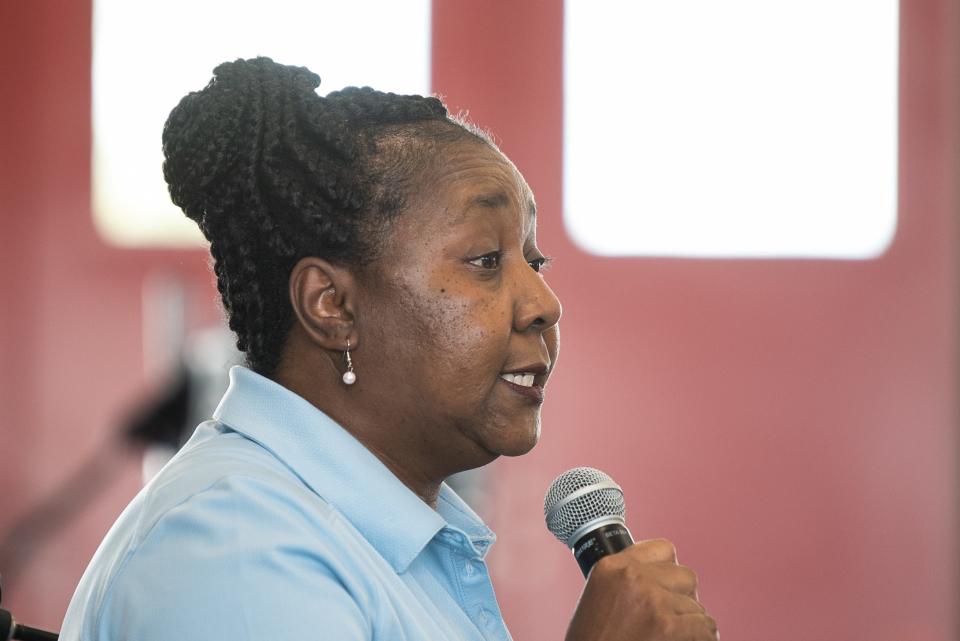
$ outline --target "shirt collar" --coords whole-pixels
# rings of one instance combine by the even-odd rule
[[[337,508],[399,573],[404,572],[435,535],[443,529],[450,530],[441,537],[457,545],[466,545],[481,559],[496,538],[475,513],[444,483],[441,488],[437,511],[433,510],[400,481],[376,456],[333,420],[303,398],[277,383],[241,366],[233,366],[230,371],[230,384],[213,416],[218,421],[258,443],[279,458],[316,493]]]
[[[483,559],[496,539],[495,535],[483,522],[480,518],[445,482],[441,487],[439,495],[437,511],[446,521],[448,525],[444,529],[438,536],[450,543],[473,558]]]

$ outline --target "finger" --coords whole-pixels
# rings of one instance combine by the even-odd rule
[[[659,563],[655,575],[656,579],[660,585],[666,589],[693,598],[697,600],[698,578],[695,572],[686,566],[671,564],[673,563]]]
[[[719,641],[719,635],[718,628],[715,620],[708,615],[701,613],[692,613],[679,615],[670,619],[666,636],[670,639],[680,639],[692,641]]]
[[[670,542],[664,539],[653,539],[636,543],[628,548],[625,552],[627,552],[641,562],[648,563],[676,563],[677,559],[675,546]]]
[[[685,595],[667,592],[661,599],[662,608],[677,615],[694,614],[705,614],[705,608],[697,601]]]

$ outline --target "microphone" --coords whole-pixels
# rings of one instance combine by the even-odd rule
[[[635,542],[625,524],[625,505],[623,491],[608,474],[596,469],[587,467],[578,467],[567,471],[554,480],[545,496],[544,513],[547,527],[557,538],[571,549],[586,579],[594,564],[603,557],[621,551]]]

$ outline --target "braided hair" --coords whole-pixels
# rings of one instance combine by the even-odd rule
[[[198,225],[209,243],[217,285],[231,328],[250,368],[264,376],[273,376],[295,316],[287,296],[287,282],[293,266],[304,256],[320,256],[336,264],[361,268],[374,259],[390,223],[404,211],[413,192],[442,145],[467,138],[492,144],[483,133],[451,117],[439,98],[406,96],[352,87],[321,97],[315,92],[321,78],[304,67],[284,66],[264,57],[220,64],[206,88],[186,95],[172,111],[163,129],[164,173],[173,202]]]

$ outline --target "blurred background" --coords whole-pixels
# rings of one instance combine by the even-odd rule
[[[728,639],[744,641],[942,641],[958,638],[957,403],[960,174],[960,2],[953,0],[656,2],[492,1],[119,3],[115,0],[0,2],[0,539],[3,607],[28,624],[57,630],[75,586],[104,533],[142,484],[216,404],[236,355],[225,332],[207,252],[197,234],[166,201],[160,168],[160,131],[166,114],[186,91],[202,88],[218,61],[261,54],[310,67],[324,78],[321,93],[350,83],[406,92],[434,92],[492,133],[538,195],[540,248],[558,260],[546,277],[564,302],[562,363],[549,385],[541,444],[527,456],[495,463],[460,480],[469,500],[500,535],[489,560],[503,613],[516,640],[561,639],[583,582],[578,567],[542,524],[542,496],[551,479],[571,466],[588,465],[608,471],[627,491],[629,524],[636,538],[668,537],[701,579],[701,597]]]

